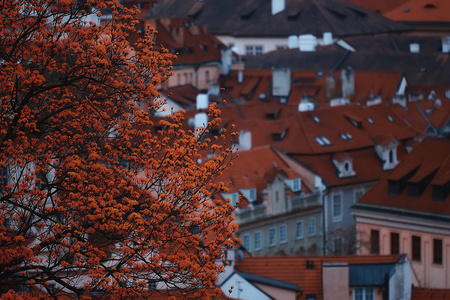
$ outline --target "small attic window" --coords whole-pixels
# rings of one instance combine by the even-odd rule
[[[319,145],[323,146],[327,146],[332,144],[331,143],[325,136],[317,136],[319,137],[315,137],[315,139],[319,144]]]
[[[273,133],[272,135],[273,141],[279,141],[283,140],[286,134],[286,130],[281,133]]]
[[[366,118],[367,120],[370,124],[374,124],[374,121],[369,117]]]
[[[225,199],[230,199],[230,203],[232,206],[236,206],[237,201],[238,203],[238,199],[239,197],[237,192],[235,193],[222,193],[221,196]]]
[[[321,123],[319,118],[317,116],[313,116],[314,121],[317,123]]]
[[[351,140],[352,138],[352,136],[348,133],[341,133],[340,136],[342,139],[343,140]]]
[[[249,189],[240,189],[240,191],[246,198],[249,202],[254,202],[256,200],[257,196],[256,188],[251,188]]]
[[[394,122],[393,118],[389,115],[386,115],[386,117],[390,122]]]
[[[286,185],[290,190],[294,192],[298,192],[301,191],[301,178],[295,178],[293,179],[286,179],[285,182]]]
[[[427,3],[424,7],[425,8],[437,8],[435,5],[431,3]]]

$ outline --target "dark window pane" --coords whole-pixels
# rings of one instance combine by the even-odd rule
[[[433,239],[433,263],[436,264],[442,264],[443,255],[442,254],[443,247],[442,240],[440,239]]]
[[[421,260],[421,238],[418,236],[412,236],[412,260],[419,261]]]
[[[377,230],[371,230],[371,254],[379,254],[380,252],[380,238],[379,231]]]
[[[391,254],[398,254],[400,253],[399,244],[399,234],[397,233],[391,233]]]

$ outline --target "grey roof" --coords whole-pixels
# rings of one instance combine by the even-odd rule
[[[238,274],[243,278],[251,282],[255,282],[263,284],[277,287],[285,289],[292,290],[297,292],[301,292],[301,291],[300,287],[296,284],[290,283],[269,278],[252,274],[241,272],[235,272]]]
[[[382,286],[387,278],[389,278],[393,275],[395,264],[366,264],[362,265],[349,265],[349,284],[351,287],[358,286]]]
[[[426,53],[416,53],[394,52],[379,53],[362,51],[348,52],[346,50],[333,48],[328,51],[325,49],[319,49],[315,52],[301,52],[297,49],[292,49],[270,52],[260,56],[251,56],[245,57],[245,63],[246,69],[270,69],[274,67],[289,67],[293,70],[310,70],[321,71],[340,70],[350,67],[356,71],[400,72],[404,73],[410,85],[425,86],[450,86],[450,55],[446,54]]]
[[[287,37],[288,35],[309,34],[320,36],[325,32],[330,32],[337,36],[369,35],[390,32],[399,32],[409,30],[406,25],[392,21],[376,13],[370,11],[344,0],[286,0],[285,9],[276,15],[271,15],[271,0],[202,0],[160,0],[148,17],[155,18],[181,18],[190,17],[198,23],[206,26],[210,32],[216,35],[275,37]]]

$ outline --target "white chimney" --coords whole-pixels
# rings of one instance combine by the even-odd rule
[[[310,111],[314,110],[314,104],[308,101],[306,101],[302,98],[301,102],[299,103],[298,110],[299,112]]]
[[[292,35],[288,37],[288,48],[290,49],[294,49],[299,47],[298,36],[296,35]]]
[[[347,68],[342,71],[342,97],[344,98],[348,98],[353,95],[354,95],[355,91],[355,82],[354,73],[353,69],[349,66]]]
[[[443,37],[442,38],[442,53],[450,53],[450,36],[445,36]]]
[[[209,103],[208,96],[207,94],[198,94],[196,97],[196,109],[198,110],[203,109],[207,109],[209,107]]]
[[[195,128],[195,132],[196,136],[199,136],[205,129],[208,125],[208,118],[206,113],[197,113],[195,116],[194,120]]]
[[[239,136],[239,150],[243,150],[241,151],[247,150],[251,150],[252,148],[252,142],[251,131],[246,131],[242,130],[244,131],[240,131]]]
[[[408,46],[410,46],[410,53],[419,53],[420,51],[420,44],[416,43],[412,43]]]
[[[289,96],[291,85],[291,73],[289,68],[277,68],[273,70],[272,81],[272,95],[276,97],[285,97]]]
[[[285,8],[285,0],[271,0],[272,8],[272,15],[274,15],[284,10]]]
[[[331,32],[324,32],[323,35],[323,45],[329,45],[333,44],[333,37]]]
[[[310,34],[299,35],[299,47],[300,51],[305,52],[314,52],[317,45],[317,39],[314,35]]]

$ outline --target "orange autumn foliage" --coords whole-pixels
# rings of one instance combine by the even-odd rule
[[[82,299],[143,299],[161,291],[196,298],[211,290],[221,266],[224,247],[233,246],[236,241],[231,205],[214,199],[215,195],[225,189],[224,184],[215,184],[215,179],[230,162],[233,155],[223,144],[213,143],[207,137],[207,132],[197,133],[183,130],[183,113],[175,114],[154,125],[151,113],[157,109],[158,85],[166,80],[170,74],[173,56],[164,50],[156,50],[152,41],[153,31],[142,33],[136,30],[135,10],[124,8],[115,0],[9,0],[0,2],[0,290],[1,299],[77,298]],[[215,127],[220,121],[218,108],[211,106],[209,113],[209,125]],[[215,151],[215,158],[204,164],[197,163],[202,151]],[[139,109],[142,103],[149,107],[149,113]],[[107,17],[100,18],[102,12],[107,12]],[[103,22],[98,23],[91,21],[101,18]],[[156,126],[166,128],[157,132]]]

